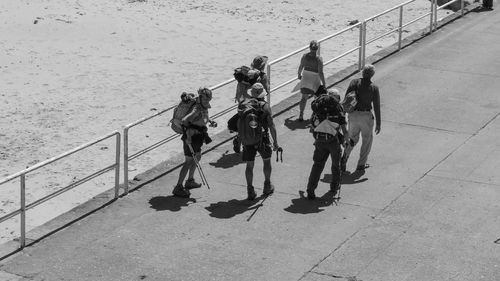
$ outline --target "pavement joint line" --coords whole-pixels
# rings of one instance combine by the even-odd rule
[[[309,273],[313,273],[315,268],[316,268],[325,260],[331,256],[338,250],[346,243],[351,240],[352,236],[353,237],[364,228],[363,227],[355,231],[348,237],[343,241],[334,249],[329,254],[324,257],[318,262],[314,265],[312,266],[310,270],[304,273],[297,281],[303,280]]]
[[[22,275],[17,274],[9,272],[4,270],[0,270],[0,272],[6,273],[7,274],[11,276],[22,277],[20,278],[27,279],[25,278],[29,279],[32,279],[33,277]]]
[[[414,127],[430,130],[435,131],[439,131],[452,133],[468,135],[472,135],[475,133],[458,131],[449,130],[441,128],[429,126],[421,125],[417,124],[407,123],[395,121],[387,120],[383,120],[383,122],[397,124],[405,126]]]
[[[428,176],[431,177],[443,179],[456,180],[458,181],[471,183],[480,184],[497,187],[500,187],[500,183],[491,183],[478,181],[461,178],[445,176],[429,174]]]
[[[394,238],[391,242],[377,252],[375,256],[364,266],[365,269],[367,268],[381,255],[385,253],[388,248],[389,248],[395,243],[400,240],[400,238],[404,236],[413,226],[414,228],[415,223],[411,223],[411,224],[407,226],[404,230],[401,230],[398,236]],[[428,213],[432,210],[434,206],[441,202],[446,196],[447,195],[442,195],[442,196],[422,212],[421,213],[420,217],[421,217]],[[359,231],[364,229],[368,229],[373,223],[373,220],[372,222],[368,224],[364,227],[357,231]],[[379,219],[379,216],[383,214],[385,210],[374,216],[374,220]],[[415,183],[414,183],[407,188],[404,193],[406,193],[409,189],[415,185]],[[360,275],[363,271],[364,269],[362,269],[358,272],[357,272],[355,276],[356,276]],[[399,198],[403,195],[401,195],[397,197]],[[392,202],[388,205],[388,206],[392,204]]]
[[[326,276],[339,279],[346,279],[354,277],[352,276],[347,276],[349,277],[343,276],[327,273],[315,271],[310,272],[318,275],[325,276]]]

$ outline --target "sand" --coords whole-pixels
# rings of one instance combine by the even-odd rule
[[[234,0],[145,1],[109,0],[17,0],[0,2],[0,77],[1,81],[0,126],[0,177],[7,176],[117,130],[122,132],[123,126],[175,104],[182,91],[195,91],[201,86],[212,86],[231,78],[234,67],[250,63],[254,55],[266,55],[272,60],[306,45],[313,39],[319,39],[349,26],[350,22],[372,16],[403,2],[399,0],[374,1],[370,0],[340,1],[304,0],[252,1],[252,5]],[[115,140],[110,139],[89,149],[29,174],[27,180],[27,203],[32,202],[114,162]],[[34,211],[28,211],[28,230],[41,224],[113,186],[113,173],[107,173],[59,198],[43,204]],[[172,114],[166,114],[134,129],[131,133],[131,153],[172,134],[167,124]],[[179,139],[173,143],[131,161],[130,178],[161,162],[179,151]],[[1,185],[0,216],[19,208],[19,180]],[[359,33],[352,31],[322,47],[322,56],[328,59],[355,46]],[[300,54],[272,69],[271,77],[273,85],[295,76]],[[397,26],[398,10],[369,23],[368,31],[373,37]],[[232,105],[235,85],[214,92],[211,113],[216,113]],[[405,18],[412,19],[429,11],[430,3],[426,0],[417,0],[405,8]],[[16,218],[0,224],[0,241],[10,240],[19,234],[19,226]],[[324,69],[327,76],[358,61],[354,54]],[[395,42],[397,36],[393,34],[369,45],[367,56]],[[404,29],[404,37],[427,26],[430,20],[424,19]],[[292,86],[273,94],[273,103],[291,94]]]

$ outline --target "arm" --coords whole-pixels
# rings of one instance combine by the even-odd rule
[[[344,124],[340,126],[343,134],[344,136],[344,140],[345,144],[340,144],[343,145],[348,145],[350,143],[350,139],[349,132],[348,132],[346,124]]]
[[[304,68],[304,61],[305,55],[303,55],[301,59],[301,60],[298,70],[298,79],[301,80],[302,76],[302,72]]]
[[[324,76],[323,67],[323,62],[322,57],[319,56],[318,59],[318,71],[320,79],[324,86],[326,87],[326,81]]]
[[[380,97],[378,87],[375,87],[375,89],[373,95],[373,100],[372,100],[375,116],[376,124],[375,133],[377,134],[380,132],[381,128],[381,121],[380,102]]]
[[[273,121],[271,109],[268,107],[267,113],[267,122],[269,130],[270,130],[271,136],[273,140],[273,150],[277,150],[279,147],[277,139],[277,135],[276,128]],[[267,106],[269,105],[265,105]]]
[[[182,120],[182,125],[185,127],[189,127],[189,126],[191,122],[197,115],[199,110],[197,105],[196,103],[190,113],[187,114]]]
[[[265,74],[262,76],[261,82],[264,88],[268,95],[269,93],[270,95],[270,88],[269,81],[267,73],[263,73]]]
[[[353,79],[350,83],[345,93],[346,94],[356,89],[357,79]]]

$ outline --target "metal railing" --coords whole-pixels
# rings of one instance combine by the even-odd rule
[[[60,155],[56,157],[52,158],[0,180],[0,185],[20,177],[20,190],[21,194],[20,203],[20,208],[0,218],[0,223],[17,215],[21,215],[21,225],[20,244],[21,248],[25,246],[26,218],[26,211],[79,185],[111,170],[115,168],[115,199],[119,196],[120,138],[120,133],[116,131],[96,140],[90,142]],[[42,167],[114,136],[116,136],[116,158],[115,163],[64,188],[40,199],[30,204],[26,205],[26,196],[25,191],[27,174]],[[429,31],[431,34],[437,27],[437,22],[442,19],[437,20],[437,11],[446,7],[458,1],[461,1],[461,17],[464,13],[464,1],[458,0],[451,1],[441,6],[438,6],[436,0],[430,0],[430,12],[403,24],[404,8],[403,7],[417,0],[410,0],[364,20],[328,36],[318,40],[320,47],[318,53],[321,49],[321,43],[337,37],[346,32],[359,28],[359,33],[358,44],[354,47],[324,62],[324,66],[332,63],[354,52],[358,51],[358,71],[364,67],[366,58],[366,46],[371,43],[397,31],[398,33],[398,50],[401,50],[403,28],[417,21],[429,16],[430,20]],[[130,161],[169,142],[181,135],[175,133],[129,156],[129,130],[137,125],[142,124],[174,109],[175,105],[151,115],[138,120],[125,126],[123,130],[124,172],[124,192],[126,195],[129,191],[129,178],[128,170]],[[398,27],[388,31],[383,34],[368,40],[366,39],[367,23],[381,16],[399,9],[399,23]],[[305,46],[269,62],[267,66],[267,73],[269,82],[271,85],[271,74],[272,66],[308,49],[309,46]],[[270,94],[298,80],[298,77],[293,77],[275,86],[270,88]],[[211,120],[216,119],[233,111],[238,106],[235,104],[211,116]],[[234,78],[225,81],[209,88],[213,91],[226,86],[235,82]],[[268,102],[271,103],[271,95],[267,95]]]
[[[324,62],[325,66],[338,60],[354,52],[358,51],[358,70],[360,70],[365,66],[366,52],[367,45],[395,32],[398,32],[398,50],[401,50],[403,28],[424,18],[430,16],[430,33],[437,23],[437,15],[436,11],[445,7],[459,0],[455,0],[437,8],[436,0],[431,0],[430,11],[427,13],[406,23],[403,23],[404,7],[409,4],[417,0],[411,0],[393,7],[383,12],[373,16],[337,32],[318,40],[320,52],[321,48],[321,43],[337,37],[349,31],[359,28],[359,32],[358,45]],[[173,134],[133,154],[129,156],[129,130],[136,125],[141,124],[175,108],[175,105],[148,117],[143,118],[125,126],[123,134],[124,138],[124,186],[125,194],[129,193],[129,180],[128,169],[130,161],[180,136],[179,134]],[[397,28],[388,31],[383,34],[368,40],[366,38],[367,22],[398,9],[399,9],[399,24]],[[272,66],[308,49],[308,45],[298,49],[283,56],[268,62],[266,71],[268,76],[269,83],[271,83]],[[293,77],[281,83],[274,87],[270,87],[270,93],[274,92],[298,80],[298,77]],[[211,119],[215,119],[235,110],[238,105],[233,105],[211,116]],[[234,77],[209,88],[213,91],[235,82]],[[268,103],[271,104],[271,95],[269,94],[267,98]],[[463,0],[462,2],[462,16],[463,14]]]
[[[120,133],[115,131],[94,141],[81,145],[60,155],[44,161],[0,180],[0,185],[4,184],[17,178],[20,178],[20,208],[0,218],[0,223],[12,218],[15,216],[20,215],[20,236],[19,238],[20,248],[25,247],[26,241],[26,211],[35,207],[86,182],[111,170],[115,169],[115,184],[114,188],[115,194],[115,198],[117,198],[119,194],[119,181],[120,159]],[[26,176],[27,174],[84,149],[94,145],[114,136],[116,136],[116,144],[115,163],[104,168],[73,183],[29,204],[26,204]]]

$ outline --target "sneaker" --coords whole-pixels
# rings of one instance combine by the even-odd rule
[[[307,190],[307,197],[309,200],[313,200],[317,198],[316,197],[314,190]]]
[[[257,196],[256,192],[255,191],[253,186],[248,186],[247,189],[247,196],[248,194],[247,200],[254,201]]]
[[[233,139],[233,149],[235,153],[240,153],[241,151],[241,145],[239,141],[239,138],[237,137]]]
[[[172,192],[173,195],[177,197],[188,198],[189,198],[190,194],[189,190],[185,189],[182,185],[183,184],[179,184],[175,186]]]
[[[192,178],[187,180],[186,180],[185,184],[185,188],[188,189],[192,189],[199,188],[203,185],[199,183],[198,183]]]
[[[363,165],[358,165],[356,169],[356,170],[361,171],[363,171],[367,168],[369,168],[369,164],[365,164]]]
[[[274,185],[270,182],[264,182],[263,195],[266,196],[272,194],[274,191]]]

